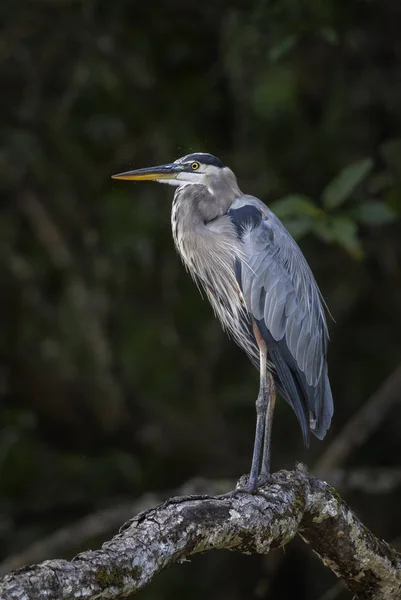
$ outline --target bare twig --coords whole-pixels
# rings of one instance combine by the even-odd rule
[[[281,471],[275,475],[272,483],[257,495],[238,493],[230,497],[190,496],[173,498],[156,508],[145,511],[123,526],[118,535],[104,544],[100,550],[84,552],[71,561],[55,560],[12,572],[0,580],[0,600],[37,600],[46,598],[90,600],[96,598],[116,598],[134,593],[144,587],[161,570],[189,555],[213,549],[228,549],[246,553],[267,554],[271,548],[285,545],[298,533],[333,571],[343,579],[357,599],[394,600],[401,597],[401,556],[387,544],[374,536],[358,519],[330,486],[299,471],[291,472]]]
[[[114,532],[119,524],[143,508],[156,503],[163,499],[163,495],[148,494],[132,502],[126,502],[94,513],[83,518],[76,522],[58,530],[28,547],[21,552],[7,558],[0,566],[0,576],[13,569],[59,555],[72,552],[96,538],[105,538]],[[368,493],[384,493],[392,491],[401,484],[401,468],[361,468],[349,470],[336,468],[332,471],[320,474],[342,492],[356,490]],[[232,488],[233,482],[217,482],[197,479],[191,481],[174,493],[176,494],[203,493],[212,494]],[[400,376],[399,369],[372,398],[368,405],[375,399],[374,405],[383,393],[397,389]],[[394,395],[389,399],[384,404],[386,409],[394,399]],[[360,417],[355,421],[360,424],[365,421]],[[344,461],[348,454],[344,453],[340,455]],[[334,448],[336,448],[338,443],[336,438]],[[338,438],[342,439],[343,431]],[[336,586],[337,594],[340,587]],[[345,431],[350,426],[348,422]],[[346,447],[351,451],[351,445]],[[365,435],[369,434],[365,429]],[[326,454],[331,455],[331,451]]]
[[[163,500],[172,493],[160,494],[146,494],[132,502],[123,502],[95,512],[57,530],[35,542],[21,551],[6,558],[0,565],[0,577],[14,569],[50,558],[70,553],[77,549],[86,546],[91,540],[108,537],[125,521],[138,512]],[[326,475],[325,479],[342,492],[351,490],[374,494],[387,493],[401,485],[401,468],[361,468],[352,470],[337,470]],[[201,478],[191,480],[173,492],[174,495],[195,493],[212,495],[223,492],[234,487],[234,481],[208,480]]]
[[[344,581],[338,581],[323,594],[318,600],[336,600],[345,589]],[[397,538],[391,541],[391,546],[398,551],[401,549],[401,538]]]
[[[154,504],[155,499],[151,494],[134,503],[126,503],[95,512],[67,526],[60,528],[53,533],[40,539],[20,552],[10,556],[0,564],[0,576],[5,575],[9,571],[56,556],[84,547],[90,540],[103,537],[113,531],[117,530],[120,525],[139,510],[143,510]]]
[[[116,531],[126,521],[134,515],[164,500],[172,494],[166,493],[164,494],[146,494],[134,501],[121,503],[95,512],[57,530],[35,542],[23,550],[8,557],[0,564],[0,577],[12,570],[31,564],[45,560],[49,558],[67,554],[86,546],[92,539],[105,539]],[[199,478],[194,478],[175,491],[173,495],[207,494],[211,495],[221,493],[233,488],[235,482],[223,481],[210,481]]]
[[[401,400],[401,365],[388,377],[382,385],[359,410],[349,420],[329,446],[319,460],[314,471],[317,476],[321,477],[325,473],[332,471],[343,465],[353,450],[364,442],[374,430],[376,430],[390,409],[396,402]]]

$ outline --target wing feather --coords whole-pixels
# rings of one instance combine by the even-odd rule
[[[243,243],[245,259],[236,270],[237,280],[243,294],[247,309],[257,323],[266,342],[271,359],[275,367],[279,387],[294,410],[301,424],[305,439],[308,437],[309,425],[316,436],[322,438],[328,429],[333,411],[333,404],[327,372],[326,353],[328,334],[324,311],[319,290],[312,273],[300,249],[279,220],[262,202],[250,196],[243,196],[232,204],[229,214]]]

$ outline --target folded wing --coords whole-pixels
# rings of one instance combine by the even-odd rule
[[[327,371],[326,354],[328,334],[320,293],[312,273],[300,249],[279,220],[262,202],[250,196],[243,196],[232,204],[229,214],[243,243],[244,257],[236,260],[236,276],[249,312],[257,324],[267,346],[270,360],[274,365],[279,389],[294,410],[300,423],[305,441],[308,442],[309,430],[322,440],[330,424],[334,408]]]

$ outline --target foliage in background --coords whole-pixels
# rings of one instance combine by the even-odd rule
[[[329,243],[337,242],[356,259],[361,259],[363,255],[362,247],[358,234],[358,225],[375,226],[381,226],[391,223],[397,219],[397,212],[391,208],[390,199],[395,185],[389,173],[385,171],[372,177],[371,186],[380,186],[378,191],[387,193],[388,199],[383,201],[371,199],[366,188],[359,191],[359,202],[352,205],[343,206],[354,194],[366,179],[373,167],[373,159],[366,158],[351,164],[343,169],[323,190],[319,205],[307,196],[296,195],[292,194],[272,204],[271,208],[283,221],[294,237],[299,240],[311,232],[324,242]]]
[[[0,541],[4,556],[92,509],[147,490],[170,488],[192,476],[235,477],[249,468],[257,374],[234,344],[227,339],[174,254],[169,225],[171,190],[161,186],[111,182],[110,175],[130,167],[158,164],[195,150],[212,151],[235,170],[242,189],[267,201],[300,242],[333,315],[329,361],[336,406],[332,436],[401,359],[401,261],[401,163],[400,6],[390,0],[381,3],[283,0],[153,4],[125,1],[56,2],[23,0],[2,5],[2,140],[0,160],[4,198],[0,223],[1,281]],[[249,597],[266,574],[260,561],[221,556],[206,558],[202,568],[193,563],[184,573],[174,569],[145,593],[152,597]],[[278,404],[274,433],[273,466],[278,469],[302,458],[312,465],[324,445],[316,443],[305,454],[297,424],[286,404]],[[368,444],[355,459],[360,464],[393,465],[400,453],[400,411],[386,426],[387,436]],[[395,535],[390,500],[359,499],[361,512],[369,510],[368,524],[384,537]],[[313,598],[326,587],[326,574],[295,568],[289,551],[287,559],[298,598]],[[286,598],[285,578],[278,574],[275,599]],[[308,560],[298,552],[295,564]]]

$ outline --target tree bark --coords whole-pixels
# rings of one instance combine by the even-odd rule
[[[148,584],[162,569],[193,554],[213,549],[226,549],[246,553],[267,554],[271,548],[283,547],[298,533],[320,557],[325,564],[339,576],[358,599],[395,600],[401,597],[401,556],[385,542],[375,537],[359,520],[334,489],[324,482],[309,476],[300,470],[290,472],[282,471],[274,475],[272,483],[255,495],[239,492],[227,497],[199,496],[184,496],[170,499],[160,506],[144,511],[123,526],[116,536],[104,544],[100,550],[81,553],[71,561],[52,560],[11,572],[0,581],[0,600],[69,600],[112,599],[135,593]]]

